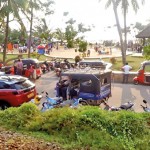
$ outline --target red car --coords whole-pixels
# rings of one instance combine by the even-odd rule
[[[28,102],[37,95],[36,94],[35,84],[33,83],[27,78],[21,76],[13,75],[1,75],[0,78],[0,110],[3,110],[7,108],[12,106],[15,107],[19,106],[25,102]]]

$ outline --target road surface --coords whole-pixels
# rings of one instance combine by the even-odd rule
[[[108,103],[112,106],[118,106],[126,102],[130,101],[134,103],[135,104],[134,109],[137,112],[141,112],[143,111],[140,105],[141,104],[143,99],[147,100],[150,105],[150,86],[141,85],[127,84],[122,84],[112,83],[112,97],[109,98]],[[50,97],[55,97],[55,90],[54,90],[56,83],[59,79],[52,70],[50,72],[43,74],[41,78],[35,81],[36,86],[37,90],[40,94],[41,91],[46,91],[48,92]]]

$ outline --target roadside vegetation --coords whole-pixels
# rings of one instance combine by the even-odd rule
[[[142,150],[149,149],[150,145],[150,117],[149,113],[137,113],[128,111],[110,112],[103,110],[98,107],[90,106],[86,106],[75,109],[67,108],[59,108],[44,112],[40,112],[34,104],[27,103],[18,108],[10,108],[4,111],[0,111],[0,125],[3,127],[8,128],[12,130],[16,130],[32,136],[36,137],[40,140],[46,140],[44,141],[59,143],[60,147],[67,150],[76,149],[104,150],[106,149],[109,150]]]

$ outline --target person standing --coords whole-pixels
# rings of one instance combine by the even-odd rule
[[[89,57],[91,52],[90,51],[89,49],[87,52],[87,56]]]
[[[18,59],[18,61],[16,65],[17,67],[17,75],[22,75],[23,69],[23,64],[21,60],[22,59]]]
[[[133,67],[129,66],[127,62],[126,63],[122,68],[123,72],[124,70],[123,77],[123,83],[128,83],[129,73],[132,68]]]

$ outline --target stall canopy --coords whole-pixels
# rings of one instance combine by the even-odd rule
[[[147,27],[138,34],[137,33],[136,38],[150,38],[150,25],[147,26]]]

